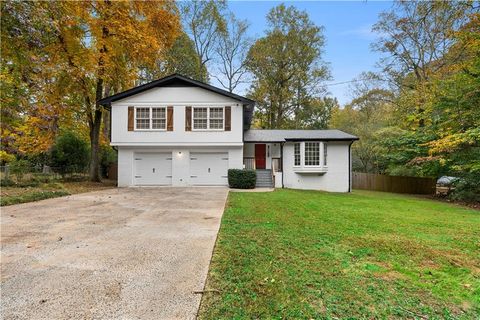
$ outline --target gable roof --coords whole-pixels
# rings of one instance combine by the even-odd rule
[[[179,74],[173,74],[166,77],[141,85],[119,93],[114,95],[109,96],[99,100],[98,103],[105,106],[108,110],[112,102],[120,100],[156,87],[198,87],[242,102],[244,104],[243,113],[243,122],[244,130],[249,130],[253,116],[254,107],[255,101],[239,95],[237,95],[227,91],[202,82],[195,80]]]
[[[104,98],[99,100],[98,103],[102,105],[107,105],[113,102],[148,90],[157,87],[182,87],[188,86],[199,87],[218,94],[240,101],[244,104],[254,106],[255,101],[242,96],[237,95],[216,87],[184,76],[179,74],[173,74],[163,78],[138,86],[116,94]]]
[[[359,140],[359,138],[355,136],[336,129],[324,130],[267,130],[253,129],[245,132],[244,137],[244,142],[275,142],[298,141],[318,140],[337,141],[350,141]]]

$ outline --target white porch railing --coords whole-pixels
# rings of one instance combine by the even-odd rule
[[[281,162],[281,158],[272,158],[272,171],[275,172],[281,172],[282,170]]]
[[[253,157],[246,157],[244,158],[243,159],[243,164],[245,169],[250,170],[256,170],[255,162],[255,158]]]

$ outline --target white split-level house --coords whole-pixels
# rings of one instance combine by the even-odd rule
[[[228,186],[227,172],[229,168],[257,170],[257,185],[302,189],[312,189],[336,192],[349,192],[351,188],[351,144],[359,138],[338,130],[268,130],[250,129],[255,102],[249,99],[183,76],[175,74],[99,100],[111,113],[111,145],[118,150],[118,187],[141,186]]]

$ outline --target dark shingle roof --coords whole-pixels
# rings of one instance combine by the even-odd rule
[[[234,99],[240,101],[245,104],[250,104],[254,105],[255,101],[242,96],[237,95],[227,91],[202,82],[195,80],[179,74],[172,74],[172,75],[144,84],[99,100],[98,103],[103,105],[128,97],[145,91],[155,87],[174,86],[193,86],[200,87],[207,90],[214,92],[221,95],[229,97]]]
[[[156,87],[165,87],[188,86],[199,87],[239,101],[244,104],[243,114],[244,122],[244,130],[249,129],[252,120],[255,101],[250,99],[227,91],[213,86],[187,77],[179,74],[172,74],[172,75],[144,84],[99,100],[98,103],[110,109],[110,105],[111,103]]]
[[[315,140],[326,140],[349,141],[358,140],[359,138],[355,136],[336,129],[326,130],[267,130],[253,129],[245,132],[244,137],[244,142],[275,142]]]

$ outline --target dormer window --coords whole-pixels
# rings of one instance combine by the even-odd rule
[[[194,107],[193,110],[192,116],[193,130],[224,130],[224,107]]]

